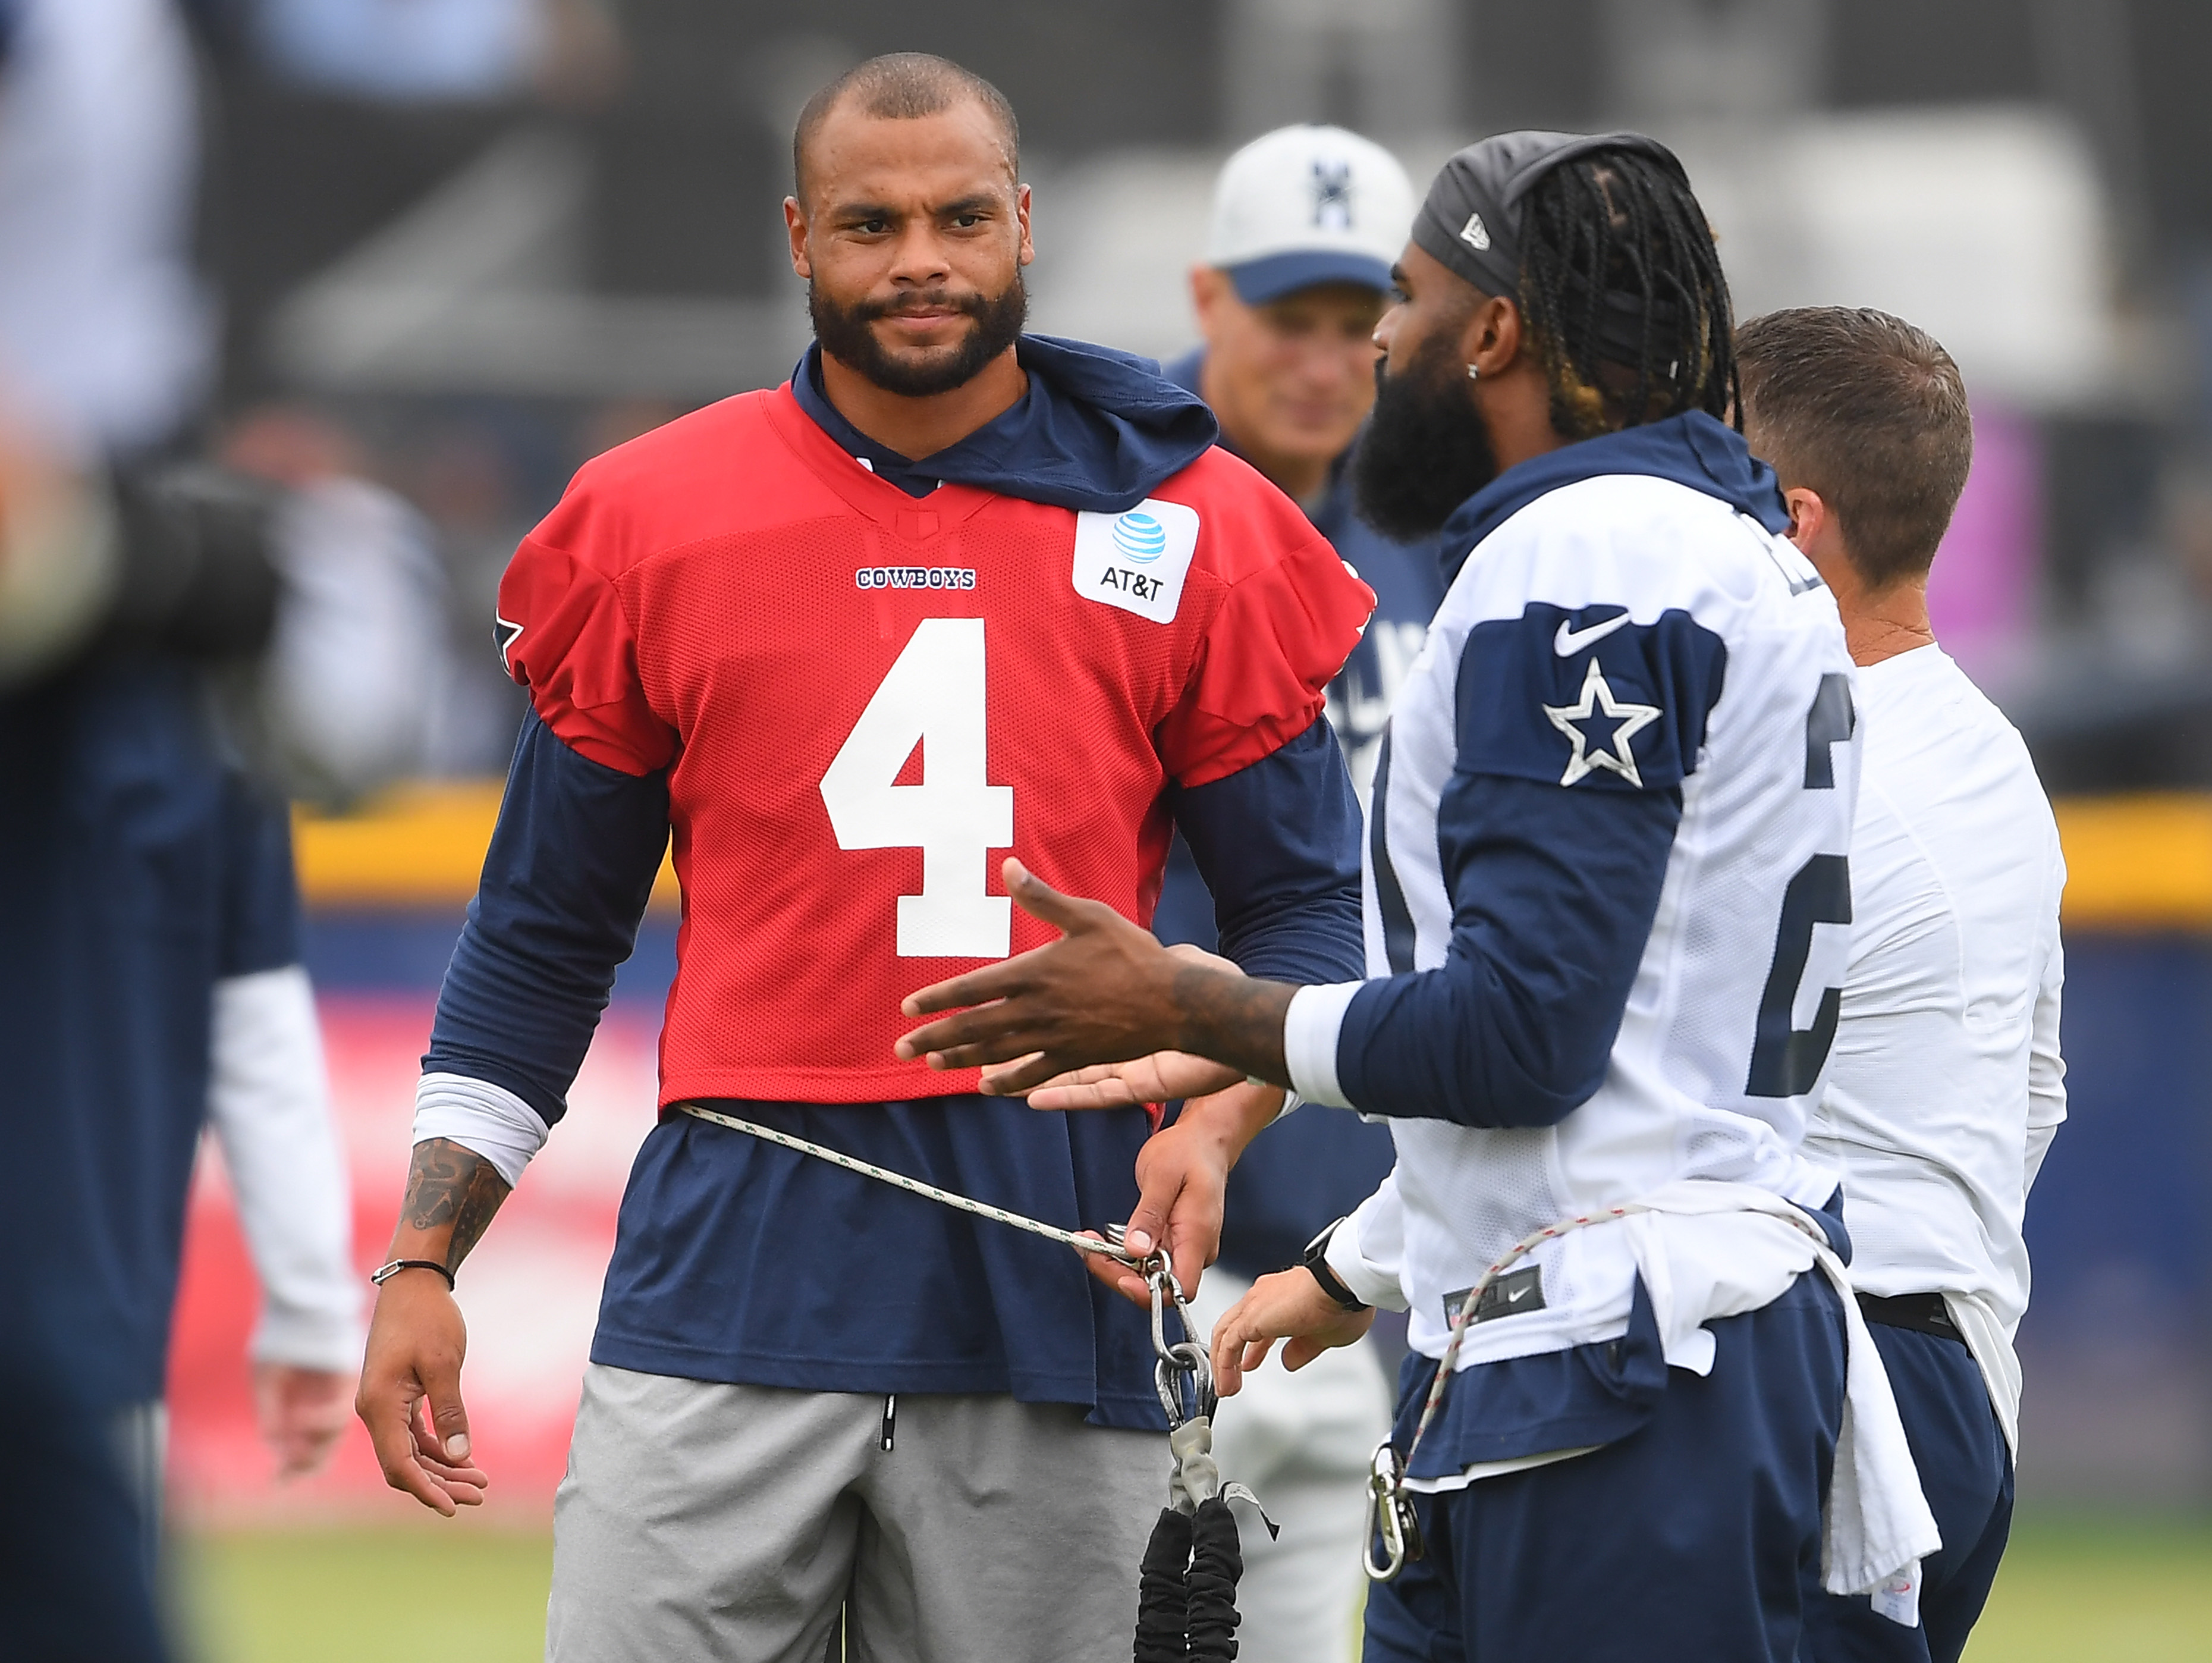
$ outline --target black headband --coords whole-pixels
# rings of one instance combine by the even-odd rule
[[[1519,131],[1494,136],[1457,151],[1437,174],[1413,228],[1412,241],[1470,284],[1488,295],[1517,298],[1521,260],[1520,201],[1547,173],[1571,158],[1601,149],[1631,149],[1655,157],[1687,186],[1686,174],[1673,153],[1653,137],[1632,132],[1583,135],[1537,131]]]

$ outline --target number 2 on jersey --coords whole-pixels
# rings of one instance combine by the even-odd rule
[[[1772,963],[1759,1007],[1746,1091],[1748,1096],[1785,1098],[1804,1094],[1816,1084],[1832,1045],[1840,1014],[1841,988],[1824,984],[1809,1028],[1796,1029],[1793,1008],[1811,955],[1816,924],[1848,926],[1853,918],[1848,858],[1839,854],[1815,853],[1795,873],[1785,892]],[[1822,676],[1805,725],[1805,789],[1833,790],[1836,784],[1832,746],[1850,741],[1856,727],[1848,678],[1838,673]]]
[[[820,790],[841,849],[919,847],[922,852],[922,891],[896,898],[896,953],[902,957],[1005,958],[1010,952],[1012,901],[986,892],[989,850],[1012,846],[1013,789],[987,783],[985,622],[980,618],[923,619],[869,701],[821,781]],[[922,747],[921,783],[895,783],[918,743]]]

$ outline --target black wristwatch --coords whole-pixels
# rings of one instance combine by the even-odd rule
[[[1323,1228],[1304,1248],[1298,1261],[1313,1276],[1325,1294],[1345,1311],[1355,1313],[1369,1309],[1368,1303],[1359,1299],[1327,1262],[1326,1252],[1334,1233],[1346,1221],[1341,1217]]]

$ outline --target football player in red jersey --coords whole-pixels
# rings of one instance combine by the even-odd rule
[[[1372,600],[1291,501],[1221,448],[1206,407],[1140,359],[1022,332],[1030,220],[1011,109],[990,85],[939,58],[904,54],[866,64],[817,94],[799,120],[787,221],[818,337],[786,386],[702,410],[592,461],[518,551],[500,595],[501,650],[532,697],[483,883],[447,975],[418,1098],[411,1173],[370,1338],[359,1402],[389,1481],[441,1513],[482,1497],[459,1384],[465,1337],[450,1279],[553,1124],[671,840],[685,908],[662,1046],[661,1115],[632,1172],[556,1520],[550,1657],[819,1660],[842,1617],[854,1655],[1102,1660],[1127,1652],[1139,1560],[1167,1467],[1145,1318],[1060,1248],[679,1111],[700,1102],[1065,1227],[1127,1219],[1133,1244],[1164,1241],[1188,1282],[1212,1256],[1224,1170],[1280,1096],[1240,1085],[1158,1130],[1144,1109],[1074,1117],[1033,1111],[893,1053],[908,992],[1048,939],[993,880],[1010,850],[1055,884],[1149,918],[1172,827],[1182,830],[1215,895],[1223,952],[1250,973],[1311,983],[1358,973],[1358,813],[1322,704]]]

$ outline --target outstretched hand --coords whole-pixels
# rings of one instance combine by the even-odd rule
[[[1041,1110],[1060,1111],[1119,1108],[1205,1097],[1238,1084],[1244,1077],[1238,1070],[1183,1051],[1161,1051],[1123,1063],[1101,1064],[1059,1075],[1028,1090],[1030,1106]],[[1243,973],[1233,961],[1186,942],[1167,947],[1170,957],[1239,977]],[[1019,1062],[984,1069],[982,1088],[988,1094],[999,1092],[998,1081],[1012,1076],[1020,1065]]]
[[[1376,1316],[1372,1308],[1347,1313],[1328,1295],[1310,1272],[1301,1266],[1261,1277],[1248,1293],[1218,1321],[1212,1337],[1211,1360],[1218,1392],[1226,1398],[1240,1391],[1242,1374],[1261,1366],[1277,1340],[1285,1340],[1282,1366],[1293,1373],[1329,1349],[1352,1344],[1366,1333]]]
[[[940,1069],[985,1068],[984,1091],[1014,1096],[1098,1065],[1131,1063],[1164,1052],[1208,1053],[1218,1065],[1208,1074],[1193,1069],[1167,1097],[1219,1088],[1248,1072],[1285,1081],[1281,1051],[1282,1013],[1293,990],[1188,962],[1105,904],[1060,894],[1011,857],[1003,867],[1006,892],[1024,911],[1064,932],[1060,941],[921,990],[904,1001],[904,1013],[914,1017],[958,1011],[914,1031],[896,1042],[896,1055]],[[1103,1075],[1061,1088],[1103,1087]],[[1126,1101],[1161,1100],[1132,1093]]]
[[[1134,1106],[1208,1095],[1239,1083],[1245,1076],[1235,1069],[1182,1051],[1163,1051],[1123,1063],[1097,1065],[1055,1076],[1025,1093],[1030,1106],[1040,1110],[1073,1111]],[[984,1071],[983,1090],[993,1093],[995,1074],[1012,1072],[1009,1069]]]

